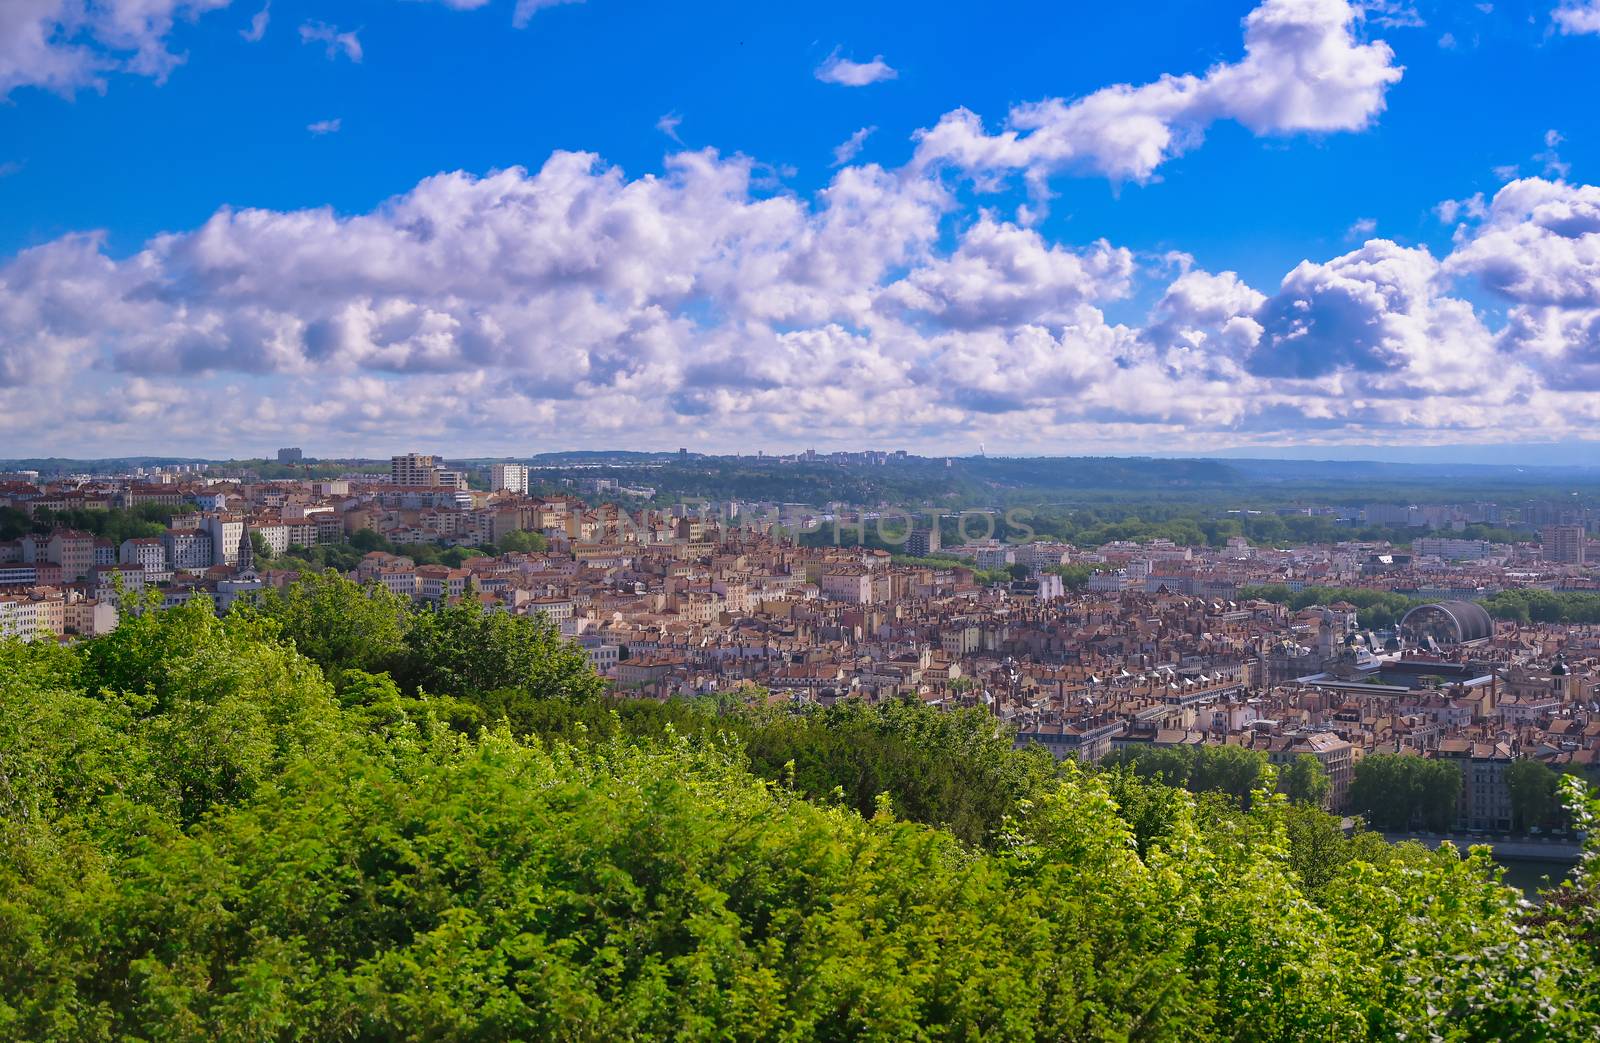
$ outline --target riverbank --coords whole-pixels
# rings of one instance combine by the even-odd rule
[[[1516,837],[1461,833],[1440,834],[1424,833],[1384,833],[1384,838],[1392,843],[1415,841],[1434,849],[1447,841],[1464,851],[1471,846],[1484,845],[1490,846],[1497,860],[1522,860],[1576,863],[1582,852],[1582,846],[1578,841],[1525,837]]]
[[[1447,840],[1463,851],[1472,846],[1485,844],[1491,848],[1494,858],[1505,870],[1503,881],[1506,885],[1519,889],[1530,900],[1539,901],[1539,893],[1555,885],[1570,874],[1582,854],[1582,845],[1576,841],[1521,837],[1490,836],[1465,834],[1384,833],[1385,838],[1392,843],[1414,840],[1435,850]]]

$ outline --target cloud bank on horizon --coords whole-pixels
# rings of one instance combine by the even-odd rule
[[[1359,133],[1379,120],[1406,70],[1348,0],[1264,0],[1243,20],[1243,55],[1204,70],[1014,106],[994,131],[968,109],[950,110],[917,134],[902,166],[857,162],[871,125],[838,146],[832,180],[810,198],[773,188],[767,167],[748,156],[681,147],[659,173],[631,177],[592,152],[557,151],[536,169],[439,173],[366,213],[223,207],[197,228],[158,235],[119,257],[97,231],[64,235],[0,261],[0,440],[62,451],[94,445],[401,445],[452,449],[510,442],[727,448],[828,444],[943,449],[986,441],[1024,451],[1384,442],[1393,431],[1436,442],[1502,442],[1509,432],[1537,432],[1539,442],[1585,436],[1600,420],[1600,191],[1553,167],[1435,210],[1455,231],[1447,253],[1383,238],[1358,220],[1348,253],[1299,263],[1274,285],[1251,285],[1236,271],[1206,271],[1184,252],[1151,257],[1109,241],[1054,242],[1036,227],[1057,178],[1072,174],[1143,184],[1225,121],[1262,137]],[[110,70],[161,78],[183,61],[165,43],[174,22],[228,6],[228,0],[13,0],[0,11],[0,90],[101,88]],[[825,82],[861,87],[896,75],[882,57],[857,64],[835,52],[814,73]],[[359,62],[356,36],[317,22],[305,39]],[[1013,214],[975,203],[1015,178],[1029,197]],[[1554,25],[1581,34],[1592,9],[1566,2],[1550,14]],[[73,441],[40,439],[43,424],[70,411],[80,419]],[[519,0],[518,24],[551,0]],[[337,118],[308,127],[313,135],[338,130]],[[440,0],[467,11],[489,0]],[[266,7],[248,31],[266,31]]]

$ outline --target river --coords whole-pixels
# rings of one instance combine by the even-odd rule
[[[1475,844],[1488,844],[1493,848],[1496,861],[1505,868],[1504,883],[1519,889],[1530,899],[1536,899],[1539,891],[1564,879],[1576,865],[1581,849],[1577,843],[1523,838],[1490,838],[1474,835],[1401,834],[1385,833],[1385,838],[1392,842],[1413,840],[1435,849],[1446,838],[1462,851]]]
[[[1536,900],[1540,890],[1558,883],[1570,873],[1576,863],[1571,860],[1527,859],[1523,858],[1496,858],[1505,869],[1504,882],[1523,891],[1528,898]]]

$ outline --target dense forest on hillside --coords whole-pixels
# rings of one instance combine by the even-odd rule
[[[1441,468],[1403,465],[1106,457],[912,457],[880,464],[822,458],[811,460],[718,456],[635,458],[618,454],[564,455],[557,458],[529,458],[531,482],[555,492],[583,478],[604,478],[656,490],[654,502],[663,505],[697,497],[713,502],[737,499],[791,503],[945,508],[1009,506],[1132,509],[1149,515],[1150,508],[1176,504],[1210,513],[1244,504],[1256,508],[1288,505],[1499,501],[1511,505],[1527,499],[1600,499],[1600,474],[1592,469]]]
[[[1389,845],[1291,797],[1316,795],[1313,777],[1279,787],[1269,767],[1238,760],[1080,769],[1012,745],[992,718],[904,704],[799,712],[724,697],[666,704],[608,701],[581,655],[542,622],[458,607],[432,613],[333,577],[319,577],[219,620],[204,602],[132,616],[113,634],[72,647],[0,643],[0,1038],[24,1040],[997,1039],[1592,1040],[1600,1023],[1599,853],[1541,907],[1500,884],[1488,854]],[[1196,795],[1167,785],[1175,772],[1216,783]],[[1577,825],[1592,826],[1597,807],[1576,802]]]

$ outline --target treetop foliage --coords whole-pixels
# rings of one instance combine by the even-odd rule
[[[133,616],[115,633],[69,648],[0,642],[0,1038],[36,1040],[950,1039],[1592,1040],[1600,1015],[1595,853],[1553,901],[1536,911],[1500,882],[1487,853],[1387,845],[1273,789],[1269,770],[1241,800],[1234,776],[1197,795],[1121,766],[1091,771],[1010,747],[1010,735],[982,713],[945,714],[911,703],[797,712],[736,702],[608,702],[546,625],[460,607],[412,612],[381,594],[326,577],[219,620],[203,602]]]

